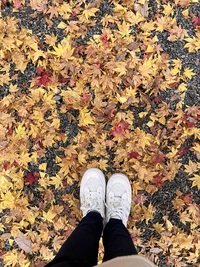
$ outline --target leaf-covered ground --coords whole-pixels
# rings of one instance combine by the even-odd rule
[[[0,265],[14,267],[43,266],[54,257],[61,245],[82,218],[79,209],[79,182],[85,170],[90,167],[99,167],[108,177],[115,172],[124,172],[130,179],[133,192],[132,208],[128,228],[140,255],[146,256],[159,266],[164,267],[200,266],[200,193],[199,161],[200,157],[199,132],[198,126],[200,115],[199,95],[200,89],[200,5],[198,0],[151,0],[147,2],[143,0],[99,1],[29,0],[1,0],[0,5],[0,197],[0,235]],[[103,253],[103,247],[100,243],[100,261]]]

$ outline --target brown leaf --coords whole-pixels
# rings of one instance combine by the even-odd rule
[[[8,144],[8,142],[6,141],[1,141],[0,144],[0,150],[3,150]]]
[[[26,252],[27,253],[32,252],[31,241],[27,239],[25,235],[22,233],[20,233],[20,235],[18,237],[14,238],[15,241],[19,247],[20,248]]]
[[[148,17],[148,1],[146,1],[144,5],[139,4],[135,3],[134,5],[134,9],[135,11],[139,11],[144,17]]]
[[[140,45],[136,42],[131,42],[128,46],[127,44],[127,49],[131,51],[134,50],[136,50],[139,46]]]

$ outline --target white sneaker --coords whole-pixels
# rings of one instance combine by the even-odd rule
[[[130,213],[132,196],[131,190],[131,186],[128,178],[125,174],[117,173],[112,175],[108,181],[107,185],[106,198],[106,205],[107,209],[106,214],[106,222],[107,222],[112,218],[118,219],[122,220],[123,224],[127,227],[128,218]]]
[[[105,177],[102,171],[96,168],[89,168],[84,174],[81,181],[80,188],[80,201],[81,205],[80,209],[81,209],[83,213],[83,217],[87,215],[90,211],[95,211],[100,213],[103,219],[105,218],[105,188],[106,186]]]

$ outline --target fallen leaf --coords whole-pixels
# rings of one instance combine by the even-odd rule
[[[27,239],[27,237],[22,233],[21,233],[16,237],[14,239],[15,241],[19,247],[21,249],[27,253],[33,252],[32,251],[31,244],[31,240]]]
[[[36,172],[29,172],[28,174],[24,176],[25,180],[25,182],[31,185],[36,182],[37,182],[39,178],[39,174]]]

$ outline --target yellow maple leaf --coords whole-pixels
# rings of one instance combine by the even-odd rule
[[[46,212],[44,210],[43,213],[43,219],[46,221],[53,222],[53,220],[57,214],[50,209]]]
[[[146,51],[144,52],[148,53],[152,53],[154,51],[154,47],[152,45],[148,45]]]
[[[75,58],[72,56],[74,52],[74,48],[71,47],[70,41],[70,37],[68,37],[64,39],[60,42],[62,43],[59,43],[57,47],[55,46],[53,46],[54,51],[50,51],[50,53],[60,58],[61,57],[65,59],[67,61]]]
[[[19,124],[17,128],[15,130],[16,134],[16,138],[18,139],[22,139],[26,137],[26,128],[20,124]]]
[[[50,35],[45,35],[46,41],[45,39],[45,43],[49,44],[49,46],[54,46],[57,41],[57,35],[56,37],[53,33]]]
[[[63,22],[62,23],[61,21],[57,27],[61,29],[65,29],[67,26],[67,24]]]
[[[145,219],[147,224],[148,224],[148,221],[153,219],[154,215],[153,217],[155,210],[156,212],[156,209],[151,203],[147,206],[149,207],[142,206],[142,207],[144,214]]]
[[[193,69],[187,68],[184,70],[183,76],[186,78],[190,79],[196,74],[191,70]]]
[[[79,152],[78,157],[78,162],[82,165],[86,163],[87,163],[86,158],[86,154],[80,154]]]
[[[140,65],[139,68],[138,68],[142,76],[147,77],[153,72],[153,66],[154,64],[152,60],[152,57],[149,58],[144,60],[143,62],[144,63]]]
[[[161,224],[157,222],[158,223],[153,224],[155,230],[159,233],[163,232],[165,229],[163,226],[163,224]]]
[[[43,259],[48,261],[52,260],[54,255],[52,250],[51,250],[45,246],[43,244],[39,251],[41,256],[40,257],[42,256]]]
[[[188,179],[194,182],[192,182],[192,187],[197,186],[200,191],[200,175],[195,174],[192,178]]]
[[[116,62],[116,66],[113,70],[119,73],[119,76],[125,75],[127,71],[126,67],[127,63],[125,62]]]
[[[188,213],[188,211],[183,211],[185,212],[181,212],[180,215],[180,221],[185,224],[188,222],[191,222],[192,221]]]
[[[133,182],[132,185],[132,191],[134,195],[137,195],[138,191],[142,190],[144,189],[140,186],[140,182]]]
[[[119,12],[120,14],[124,14],[127,10],[127,8],[123,7],[123,6],[117,3],[114,3],[115,6],[114,9],[115,12]]]
[[[127,36],[129,36],[131,31],[130,26],[130,24],[125,22],[124,20],[121,25],[120,23],[117,24],[119,31],[118,31],[122,37]]]
[[[184,165],[185,169],[184,171],[190,175],[198,171],[200,166],[200,165],[194,162],[189,159],[189,164],[188,165]]]
[[[12,266],[10,267],[14,266],[13,267],[17,265],[18,263],[18,254],[16,249],[15,249],[11,251],[8,251],[8,252],[4,254],[4,260],[6,264],[5,266]]]
[[[186,92],[187,90],[187,85],[185,83],[181,83],[178,87],[178,91],[182,92]]]
[[[164,9],[163,12],[166,16],[171,16],[169,15],[173,16],[174,12],[174,10],[172,6],[171,6],[169,2],[168,4],[164,5],[163,6]]]
[[[57,47],[55,46],[53,46],[53,47],[55,51],[54,52],[50,52],[53,54],[57,56],[57,57],[61,57],[64,53],[64,49],[62,45],[59,43]]]
[[[68,3],[64,2],[63,4],[58,6],[58,10],[60,15],[62,16],[66,16],[64,15],[69,14],[69,17],[72,11],[72,6]],[[64,19],[66,19],[65,17]]]
[[[1,193],[0,198],[1,196],[0,211],[1,213],[4,209],[8,208],[6,209],[13,209],[15,206],[15,198],[11,192],[9,191],[8,191],[4,194],[5,193]]]
[[[63,186],[62,180],[61,176],[57,175],[55,176],[50,177],[51,181],[50,180],[50,184],[55,186],[55,189],[62,188]]]
[[[45,58],[46,58],[46,57],[45,53],[41,50],[36,50],[33,54],[33,55],[32,59],[33,63],[37,63],[36,62],[40,57]]]
[[[99,10],[96,8],[86,8],[85,10],[84,8],[83,14],[87,22],[88,20],[89,22],[89,18],[95,16],[95,13]]]
[[[78,117],[79,121],[79,125],[82,126],[86,126],[90,124],[95,124],[93,118],[92,119],[90,111],[86,108],[80,110],[79,119]]]
[[[101,158],[98,162],[98,166],[101,170],[106,171],[106,169],[108,166],[107,162],[108,164],[108,160],[107,159],[103,159]]]

